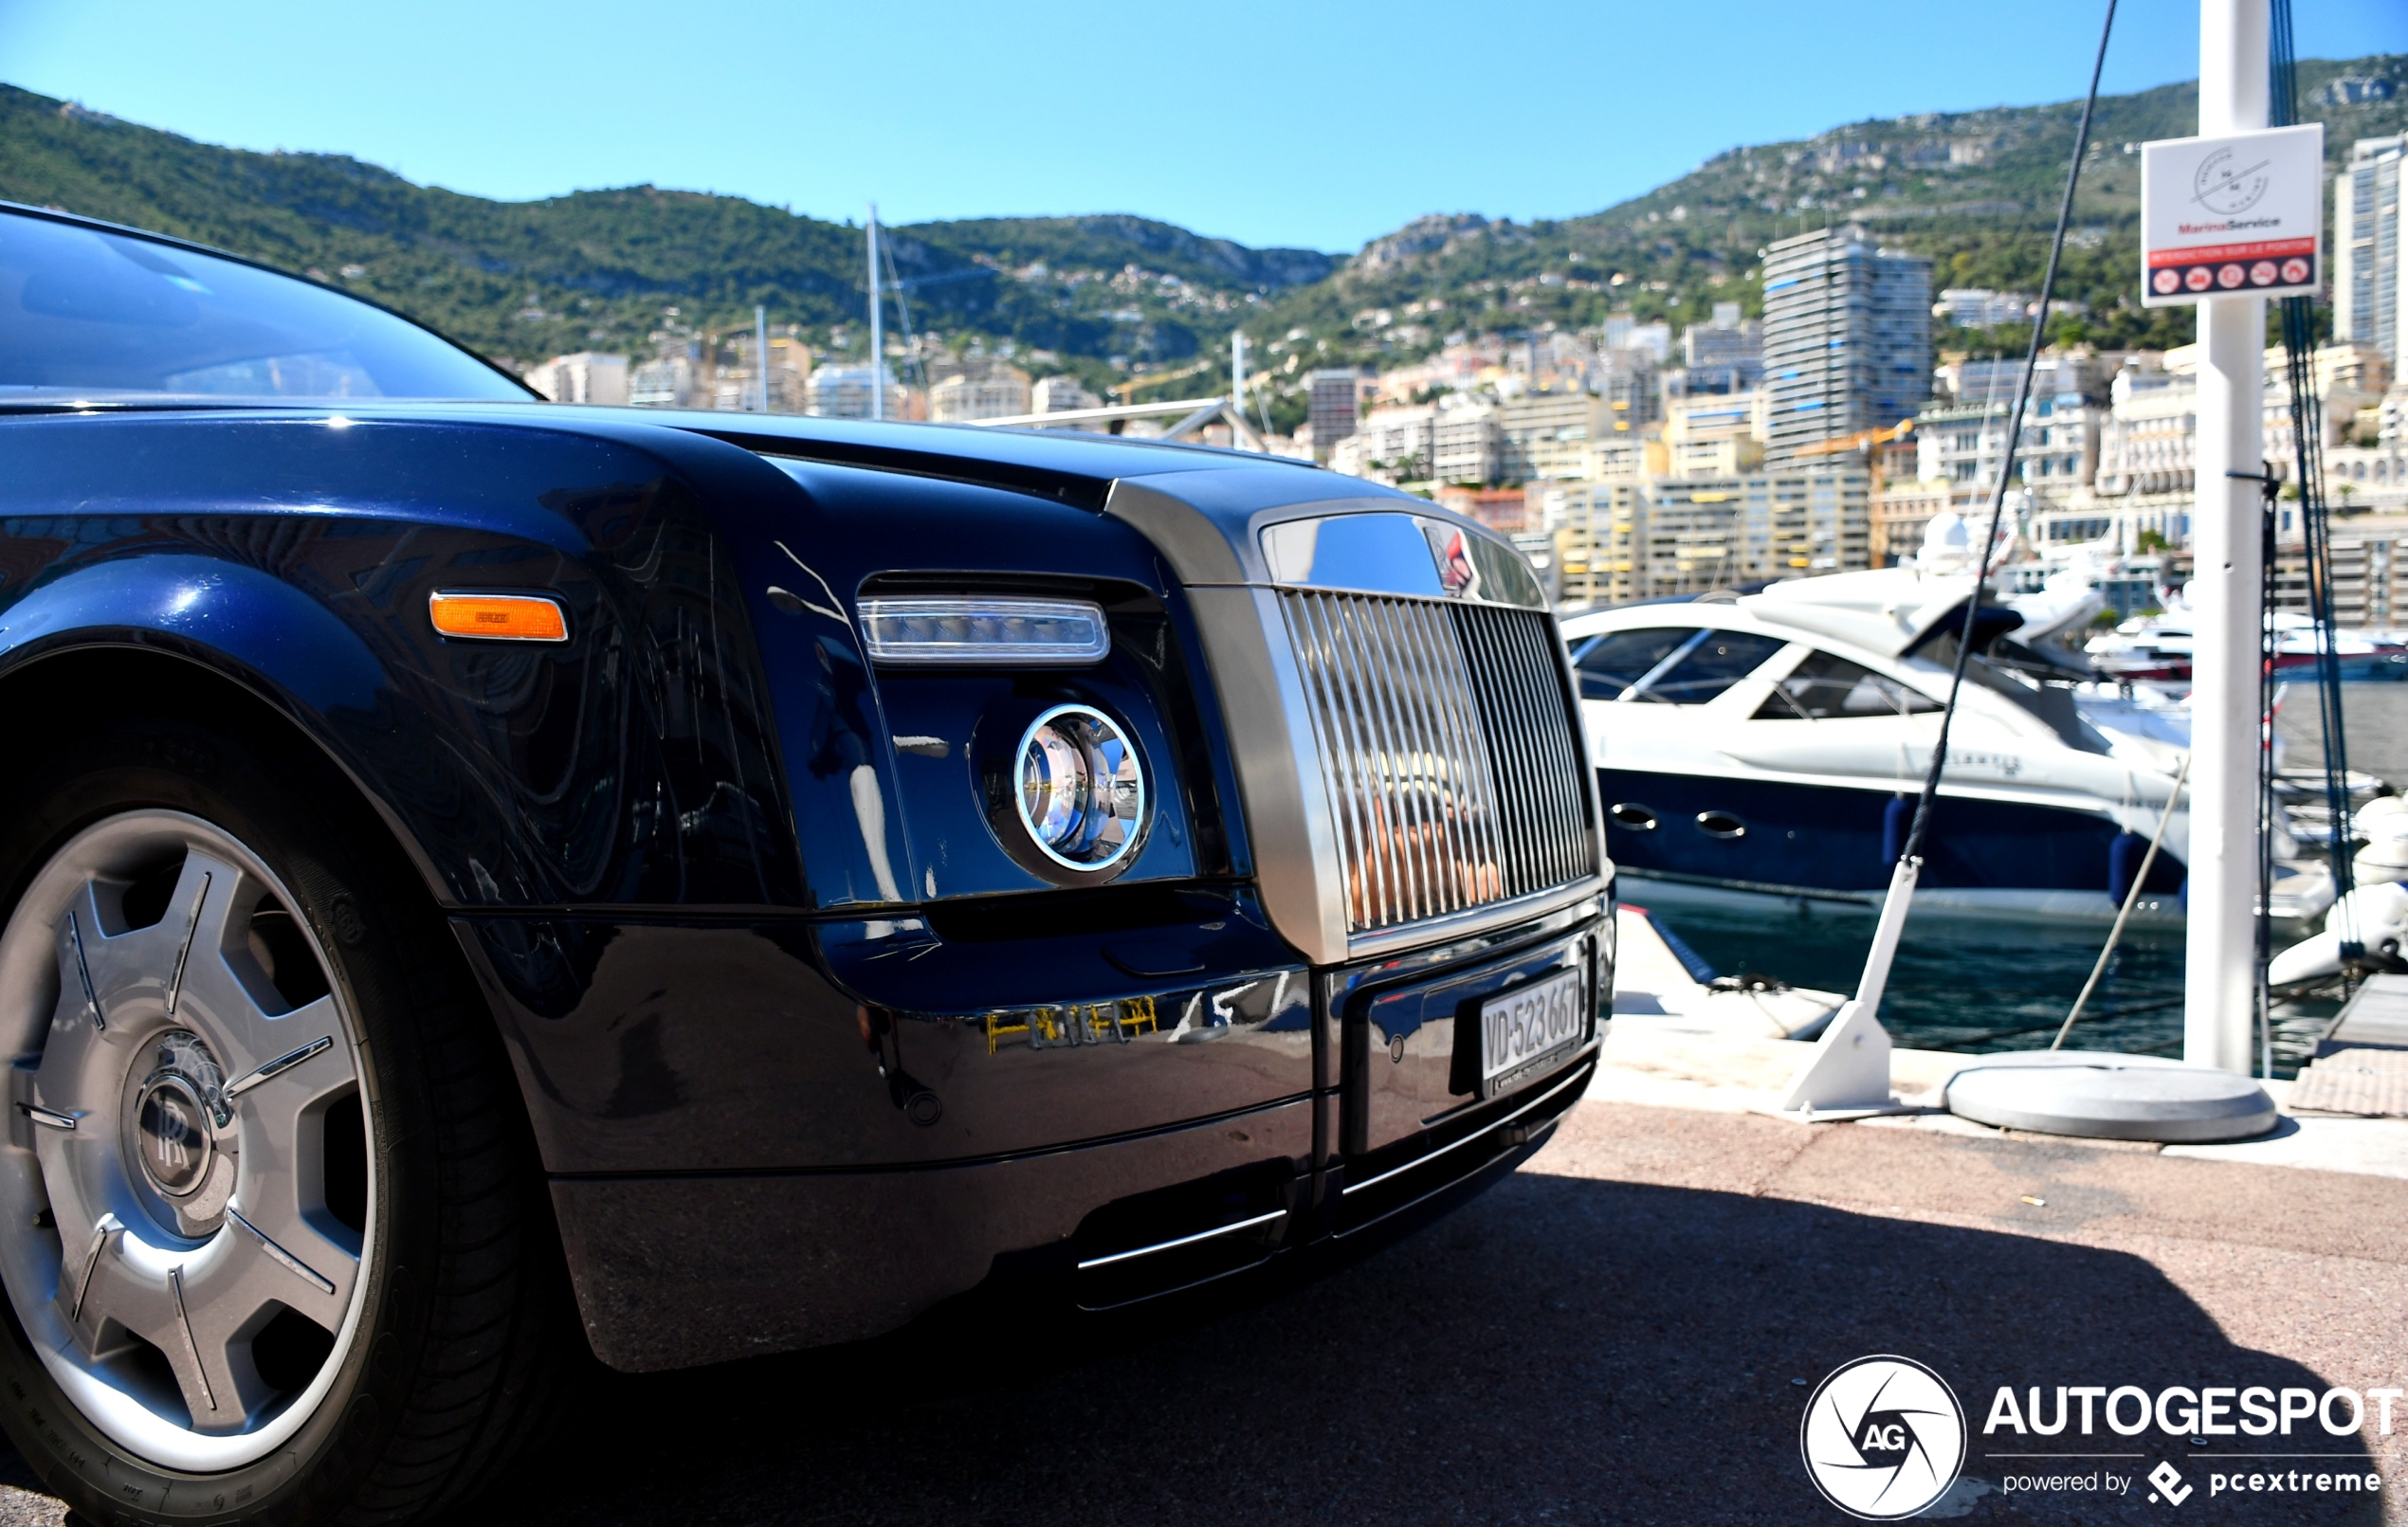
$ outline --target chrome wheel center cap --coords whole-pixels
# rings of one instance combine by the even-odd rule
[[[124,1142],[125,1153],[138,1168],[140,1179],[163,1198],[161,1222],[181,1235],[208,1234],[230,1196],[234,1173],[232,1117],[224,1098],[225,1074],[202,1039],[188,1029],[169,1031],[146,1047],[153,1067],[135,1089]]]
[[[145,1083],[137,1103],[137,1138],[141,1166],[152,1184],[163,1194],[175,1198],[187,1197],[206,1181],[213,1147],[206,1117],[207,1103],[191,1079],[173,1071],[155,1076]]]

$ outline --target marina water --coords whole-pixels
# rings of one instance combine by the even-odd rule
[[[1881,1018],[1899,1045],[1975,1052],[2048,1046],[2106,939],[2106,923],[2044,923],[1918,911],[1909,921],[1883,1003]],[[1846,992],[1855,987],[1874,927],[1875,909],[1844,904],[1735,898],[1625,880],[1622,897],[1641,906],[1720,974],[1761,973],[1797,986]],[[2131,928],[2069,1043],[2089,1048],[2177,1055],[2182,1040],[2183,935],[2177,929]],[[2408,683],[2374,682],[2345,684],[2344,704],[2349,766],[2408,788]],[[2289,773],[2313,770],[2322,754],[2315,695],[2309,684],[2290,685],[2277,721]],[[2306,1008],[2276,1027],[2277,1073],[2289,1076],[2284,1041],[2334,1010],[2326,1003]]]

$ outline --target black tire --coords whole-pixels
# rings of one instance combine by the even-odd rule
[[[438,909],[384,827],[325,759],[276,722],[180,716],[80,721],[70,705],[70,730],[46,755],[13,766],[0,781],[0,905],[13,913],[35,874],[83,827],[133,809],[162,808],[203,818],[249,846],[283,881],[332,967],[325,973],[353,1013],[376,1182],[375,1231],[362,1263],[358,1324],[326,1396],[290,1439],[262,1460],[219,1474],[180,1474],[134,1456],[76,1409],[35,1354],[9,1300],[0,1298],[0,1422],[45,1485],[95,1523],[396,1524],[427,1519],[481,1489],[557,1413],[559,1398],[591,1357],[575,1317],[549,1203],[518,1089],[494,1027]]]

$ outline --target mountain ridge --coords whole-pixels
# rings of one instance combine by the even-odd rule
[[[995,351],[1008,345],[1037,371],[1071,370],[1094,386],[1201,358],[1241,325],[1292,389],[1304,363],[1399,364],[1430,353],[1459,333],[1596,325],[1609,313],[1698,321],[1717,300],[1760,308],[1752,266],[1763,242],[1830,221],[1852,220],[1937,260],[1936,284],[2035,289],[2079,101],[1864,119],[1789,142],[1735,146],[1640,195],[1579,217],[1522,222],[1471,212],[1424,214],[1342,256],[1303,248],[1257,248],[1134,214],[968,219],[895,227],[885,241],[903,292],[893,320]],[[636,185],[506,204],[420,184],[350,155],[222,149],[0,83],[0,197],[155,228],[359,290],[512,365],[584,348],[647,354],[655,336],[748,324],[756,302],[838,354],[856,348],[865,291],[860,227],[714,193]],[[2184,82],[2102,100],[2064,278],[2066,294],[2089,307],[2065,334],[2112,343],[2182,342],[2189,315],[2129,301],[2136,263],[2138,159],[2125,145],[2191,131],[2196,86]],[[2301,63],[2302,97],[2328,125],[2328,158],[2345,158],[2351,137],[2408,129],[2408,56]],[[2362,102],[2330,100],[2343,77],[2389,95]]]

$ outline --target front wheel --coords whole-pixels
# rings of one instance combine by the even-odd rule
[[[407,1520],[461,1496],[508,1450],[572,1346],[548,1219],[510,1078],[433,909],[374,822],[330,773],[202,722],[164,720],[107,726],[20,774],[0,857],[14,900],[0,940],[0,1058],[11,1059],[8,1142],[0,1154],[0,1274],[8,1298],[0,1342],[0,1409],[16,1445],[53,1489],[95,1519],[158,1522]]]

